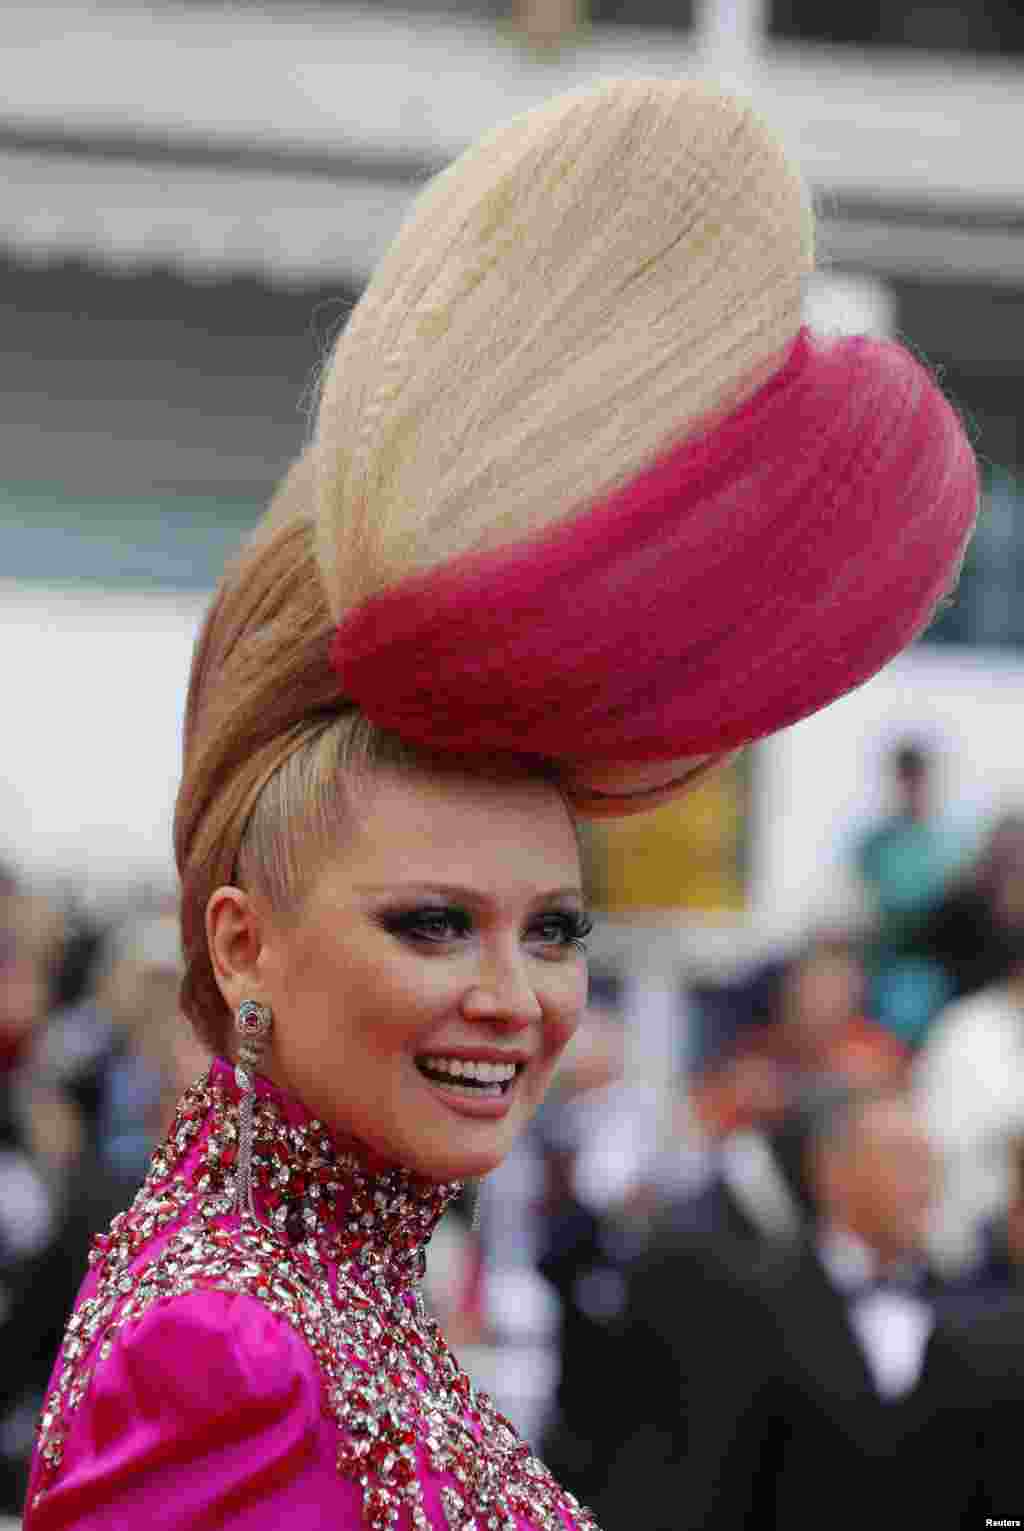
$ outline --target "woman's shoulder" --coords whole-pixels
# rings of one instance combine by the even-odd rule
[[[245,1399],[293,1404],[302,1400],[301,1381],[315,1378],[315,1362],[303,1337],[256,1293],[201,1284],[189,1289],[141,1300],[129,1315],[105,1332],[81,1379],[79,1391],[89,1381],[97,1397],[119,1385],[141,1397],[153,1391],[159,1395],[162,1414],[171,1395],[175,1395],[173,1407],[186,1413],[217,1414]]]
[[[319,1410],[315,1361],[304,1338],[257,1294],[198,1283],[190,1289],[161,1294],[139,1285],[134,1303],[108,1312],[105,1299],[87,1295],[71,1317],[41,1420],[37,1459],[43,1471],[61,1469],[69,1447],[81,1433],[93,1452],[125,1445],[126,1422],[145,1420],[147,1429],[164,1438],[196,1425],[207,1428],[219,1418],[239,1408],[268,1415],[297,1409],[315,1420]],[[74,1429],[87,1416],[84,1433]]]
[[[142,1303],[127,1318],[104,1330],[96,1348],[79,1347],[83,1326],[72,1322],[44,1413],[28,1497],[27,1531],[73,1526],[112,1528],[144,1513],[154,1525],[173,1527],[237,1524],[217,1517],[228,1503],[253,1507],[236,1523],[261,1527],[259,1506],[273,1481],[275,1493],[296,1488],[325,1456],[315,1446],[323,1421],[316,1361],[301,1334],[256,1294],[201,1285]],[[166,1492],[183,1501],[180,1516],[162,1505]],[[201,1464],[216,1459],[216,1473],[205,1473]]]
[[[143,1296],[132,1314],[108,1341],[111,1355],[118,1346],[141,1353],[168,1346],[167,1365],[184,1365],[187,1357],[194,1366],[200,1354],[208,1361],[220,1359],[231,1368],[242,1356],[270,1351],[280,1360],[287,1354],[300,1364],[310,1349],[302,1337],[267,1300],[267,1294],[244,1286],[230,1287],[199,1280],[193,1287],[153,1297],[148,1304]],[[260,1389],[267,1384],[259,1367],[248,1367],[241,1381]]]

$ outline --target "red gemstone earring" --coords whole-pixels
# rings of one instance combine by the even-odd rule
[[[240,1215],[249,1214],[254,1220],[258,1220],[252,1194],[252,1152],[256,1070],[262,1059],[273,1024],[272,1012],[268,1006],[248,1000],[239,1005],[234,1025],[240,1038],[234,1081],[241,1092],[236,1180],[237,1208]]]

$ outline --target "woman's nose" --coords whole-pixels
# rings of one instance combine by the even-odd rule
[[[487,1021],[521,1028],[541,1020],[543,1014],[542,1007],[522,963],[511,961],[489,963],[475,983],[465,993],[462,1004],[463,1013],[468,1020]]]

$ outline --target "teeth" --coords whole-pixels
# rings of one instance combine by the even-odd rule
[[[516,1065],[512,1063],[508,1064],[462,1060],[440,1056],[428,1056],[423,1059],[425,1066],[435,1072],[443,1073],[455,1078],[465,1078],[488,1084],[500,1084],[510,1082],[516,1075]]]

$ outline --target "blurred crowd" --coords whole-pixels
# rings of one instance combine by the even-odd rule
[[[634,974],[594,971],[587,1010],[542,1111],[506,1163],[442,1223],[432,1244],[427,1297],[471,1371],[609,1531],[626,1526],[642,1495],[644,1531],[704,1526],[811,1524],[839,1481],[858,1517],[915,1494],[919,1522],[954,1526],[1022,1510],[1009,1421],[1024,1398],[1024,816],[1002,816],[969,848],[944,820],[928,750],[907,742],[890,759],[891,812],[850,849],[850,869],[862,892],[857,918],[807,931],[799,945],[717,983],[680,980],[678,1067],[665,1073],[638,1064],[634,1038],[646,1000]],[[174,907],[153,904],[102,926],[27,890],[10,870],[0,878],[0,1515],[19,1512],[36,1417],[93,1236],[133,1196],[180,1093],[207,1061],[177,1012],[180,959]]]
[[[153,1148],[169,1124],[178,1094],[201,1072],[205,1060],[177,1013],[180,962],[177,923],[172,910],[157,907],[102,925],[25,890],[11,870],[0,870],[0,1356],[0,1515],[20,1513],[36,1420],[71,1305],[86,1269],[90,1240],[130,1201],[144,1176]]]
[[[635,1066],[631,1037],[644,1028],[645,987],[616,974],[594,974],[589,1012],[546,1106],[516,1155],[488,1181],[484,1204],[484,1316],[500,1343],[487,1381],[560,1476],[612,1531],[639,1517],[646,1531],[728,1527],[893,1524],[905,1510],[915,1523],[953,1528],[1022,1515],[1024,1498],[1013,1423],[1024,1400],[1024,815],[1005,813],[972,840],[943,813],[939,762],[921,743],[905,741],[888,758],[889,811],[849,846],[842,880],[858,897],[824,901],[830,915],[794,945],[719,982],[689,980],[680,996],[679,1019],[690,1035],[672,1079]]]

